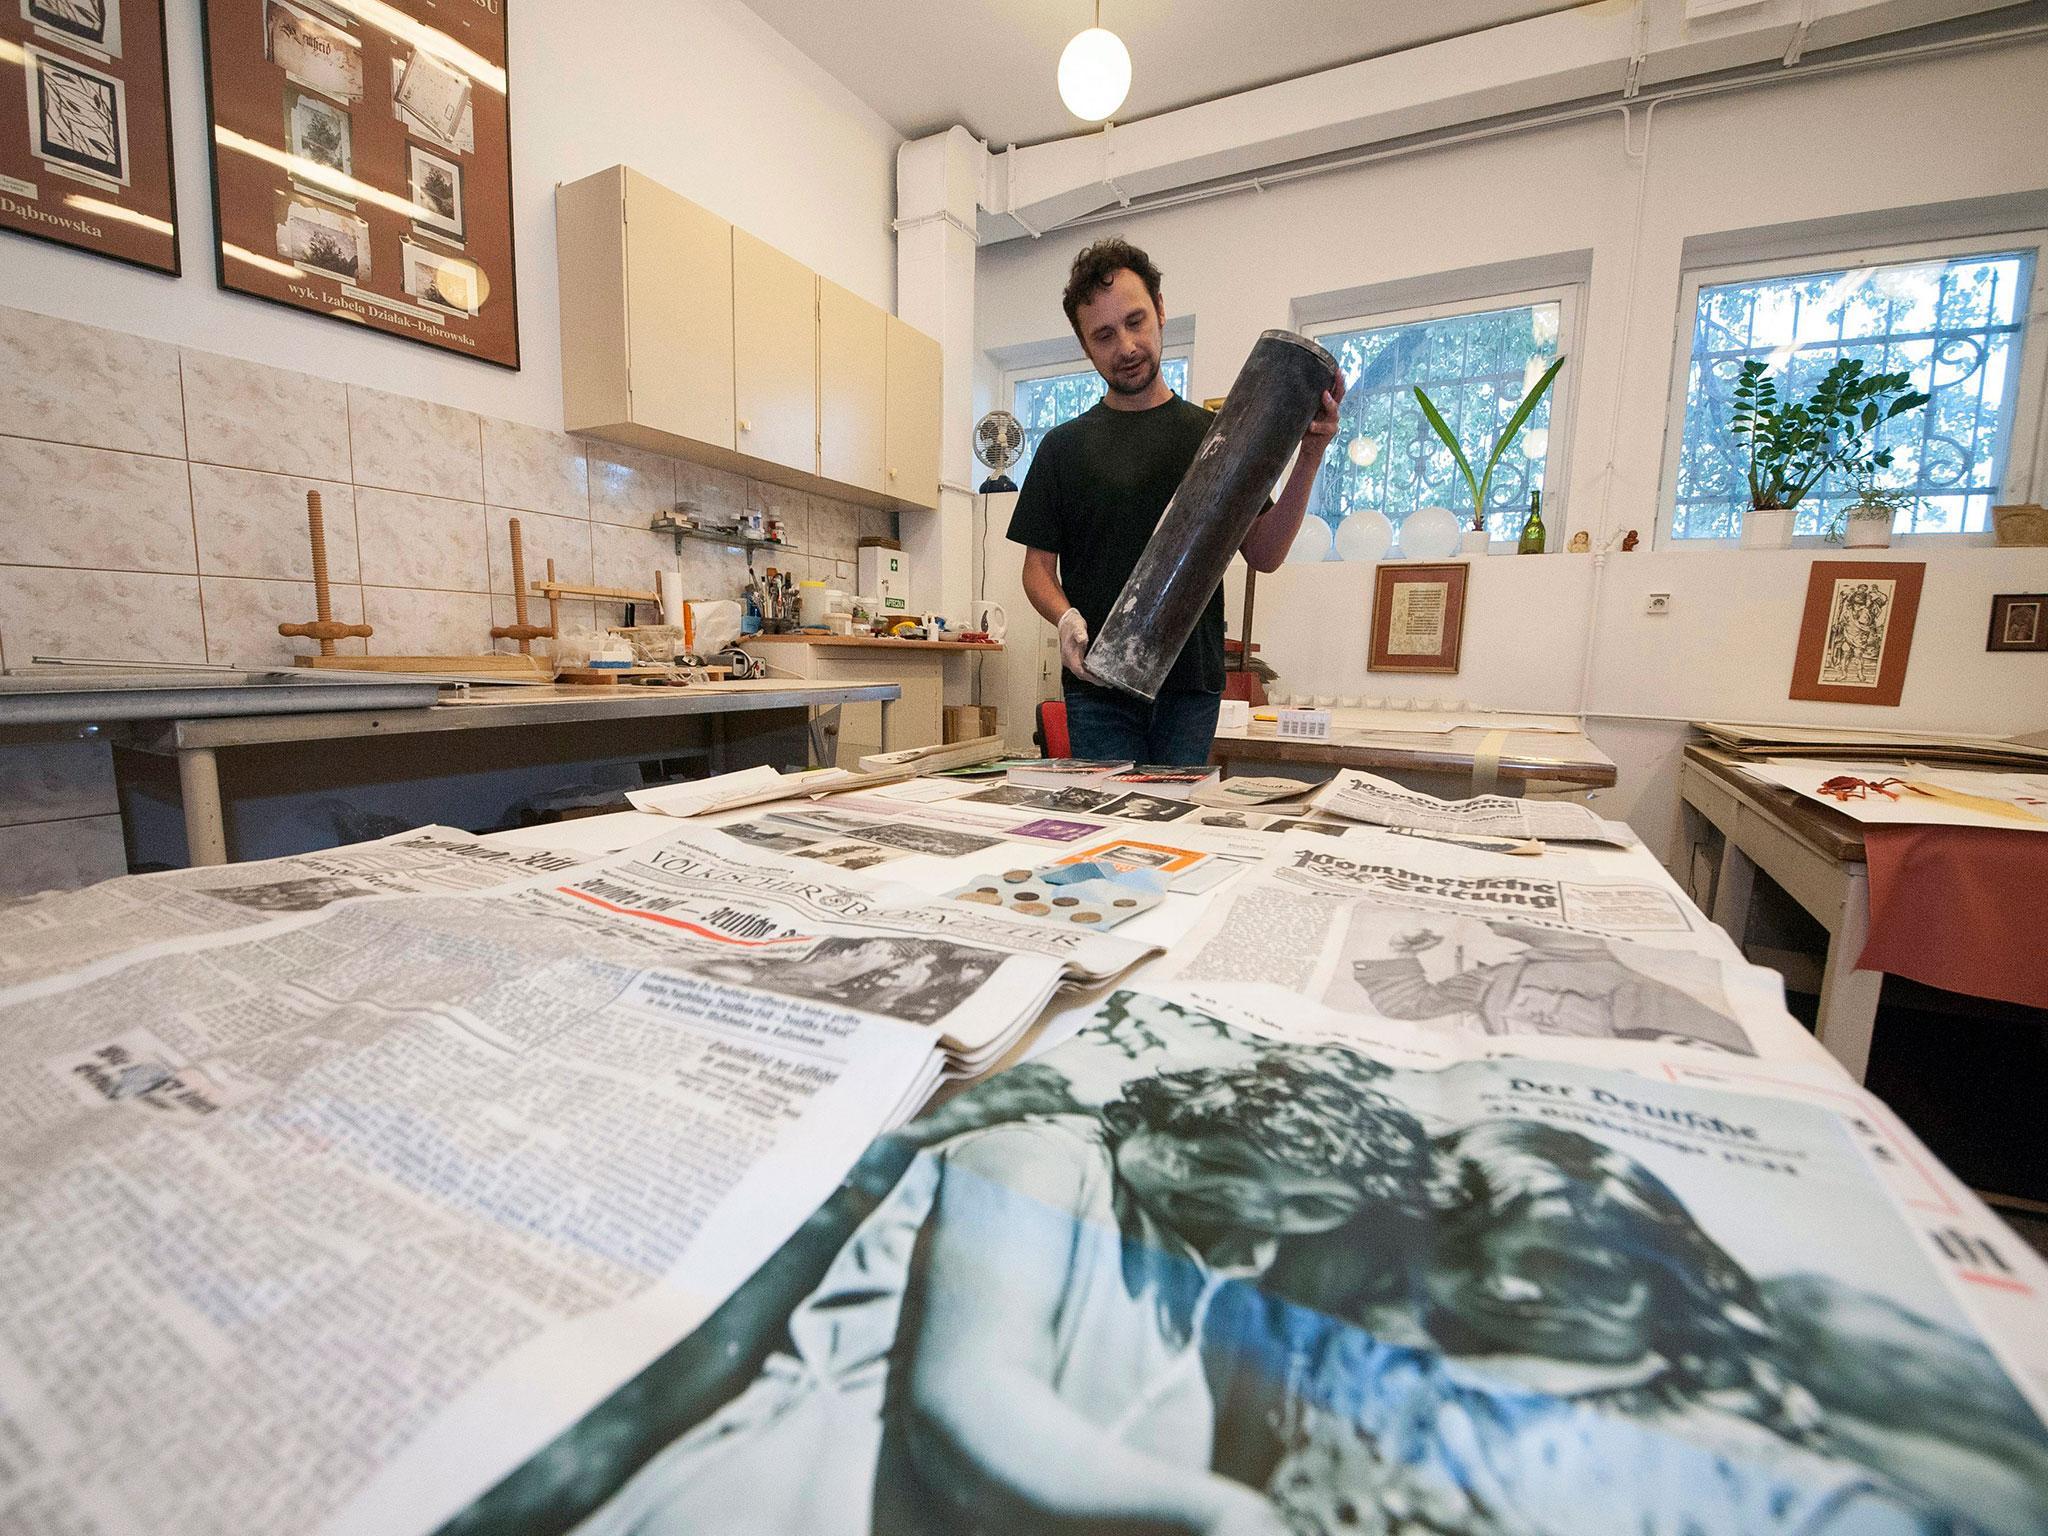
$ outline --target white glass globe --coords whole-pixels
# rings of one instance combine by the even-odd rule
[[[1347,446],[1347,455],[1351,463],[1361,468],[1369,467],[1376,462],[1381,450],[1380,440],[1375,437],[1365,436],[1358,436],[1351,439]]]
[[[1328,559],[1332,546],[1331,526],[1322,518],[1312,514],[1305,517],[1287,553],[1285,563],[1319,563]]]
[[[1393,527],[1385,515],[1374,508],[1349,513],[1338,526],[1335,539],[1335,547],[1340,560],[1374,564],[1385,556],[1393,541]]]
[[[1429,561],[1445,559],[1457,552],[1462,541],[1463,531],[1458,517],[1448,509],[1433,506],[1419,509],[1405,519],[1399,532],[1402,554],[1408,558]]]
[[[1522,453],[1531,460],[1542,459],[1547,451],[1549,436],[1548,428],[1536,428],[1528,431],[1524,436],[1522,444]]]
[[[1057,69],[1058,92],[1067,108],[1079,118],[1092,122],[1105,120],[1121,106],[1128,93],[1132,75],[1131,60],[1124,43],[1113,33],[1098,26],[1081,31],[1069,42],[1062,54]]]

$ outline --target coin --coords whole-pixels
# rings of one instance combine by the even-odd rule
[[[1019,884],[1028,881],[1031,877],[1030,870],[1011,870],[1005,872],[1002,878],[1006,883]]]
[[[1070,914],[1069,920],[1074,923],[1087,924],[1094,924],[1102,921],[1102,914],[1094,911],[1081,911]]]
[[[1020,900],[1015,906],[1015,910],[1026,915],[1041,916],[1049,914],[1050,908],[1044,903]]]

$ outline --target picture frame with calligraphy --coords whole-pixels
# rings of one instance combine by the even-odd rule
[[[1376,568],[1374,598],[1371,618],[1368,670],[1383,672],[1454,674],[1459,670],[1469,564],[1463,561],[1438,563],[1401,561],[1380,563]]]
[[[180,273],[164,10],[161,0],[0,0],[0,228],[169,275]]]
[[[505,0],[383,0],[373,7],[335,0],[203,0],[209,133],[216,226],[216,276],[224,289],[516,370],[519,364]]]
[[[1789,698],[1895,707],[1900,703],[1926,567],[1923,562],[1816,560],[1810,570]]]

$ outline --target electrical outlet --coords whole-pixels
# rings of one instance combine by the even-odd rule
[[[1667,593],[1652,593],[1647,595],[1645,610],[1646,614],[1658,616],[1667,615],[1671,608],[1671,595]]]

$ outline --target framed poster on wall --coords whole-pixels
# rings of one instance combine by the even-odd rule
[[[376,329],[513,369],[520,366],[513,252],[505,3],[497,0],[204,0],[206,57],[219,279],[221,287]]]
[[[175,275],[179,267],[162,0],[0,0],[0,227]]]
[[[1455,674],[1459,670],[1462,631],[1469,567],[1465,562],[1429,563],[1402,561],[1377,565],[1367,668],[1371,671]]]
[[[1900,703],[1925,571],[1925,563],[1816,560],[1811,567],[1789,698],[1893,706]]]

